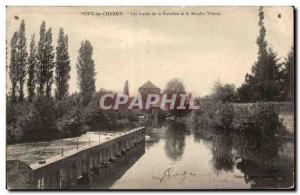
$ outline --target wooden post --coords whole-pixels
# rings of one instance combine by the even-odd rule
[[[63,148],[61,149],[62,153],[61,151],[61,156],[63,156],[63,152],[64,152]]]
[[[89,139],[89,147],[90,145],[90,137]]]
[[[99,144],[100,142],[100,130],[99,132]]]

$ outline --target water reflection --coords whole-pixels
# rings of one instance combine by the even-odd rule
[[[85,184],[78,186],[81,189],[107,189],[111,187],[117,180],[123,176],[125,172],[137,162],[139,158],[140,158],[144,155],[145,151],[145,144],[141,144],[136,147],[136,148],[132,149],[124,156],[117,160],[107,167],[101,168],[98,174],[92,175],[88,184]]]
[[[293,140],[283,140],[275,137],[261,138],[247,138],[243,136],[231,133],[226,134],[202,130],[197,125],[176,121],[170,121],[170,122],[158,125],[147,127],[146,140],[145,146],[125,156],[123,160],[115,162],[107,168],[103,169],[100,175],[94,176],[88,187],[84,188],[99,189],[104,189],[108,188],[119,189],[191,189],[242,188],[289,188],[293,186],[294,158],[294,145]],[[163,182],[153,179],[153,176],[161,177],[164,172],[171,167],[179,173],[188,172],[194,172],[196,176],[183,180],[179,177],[164,180]]]
[[[293,186],[293,166],[294,160],[288,156],[284,155],[280,151],[283,145],[282,140],[272,137],[274,138],[257,138],[253,145],[246,144],[242,148],[240,144],[236,146],[240,159],[236,166],[244,173],[245,182],[251,184],[251,188],[289,188]]]
[[[218,175],[221,171],[233,171],[234,169],[235,162],[236,158],[233,152],[233,148],[232,137],[231,135],[229,136],[216,136],[214,140],[213,138],[212,144],[213,142],[213,147],[211,148],[213,156],[212,162],[215,170]]]
[[[212,162],[213,168],[218,176],[222,171],[227,172],[232,172],[239,169],[243,175],[235,175],[236,178],[244,179],[245,183],[250,184],[251,188],[257,189],[276,188],[289,188],[293,187],[294,181],[294,147],[293,140],[286,140],[276,137],[247,137],[230,133],[224,134],[202,130],[195,125],[191,125],[194,133],[194,138],[195,142],[207,142],[207,145],[211,144]]]
[[[180,160],[183,154],[185,145],[185,137],[187,133],[187,131],[185,123],[179,122],[174,122],[176,121],[169,123],[167,126],[166,136],[165,149],[167,156],[171,159],[177,161],[175,160]]]

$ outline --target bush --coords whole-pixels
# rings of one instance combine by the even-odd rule
[[[119,130],[127,128],[131,128],[135,127],[134,123],[138,122],[138,118],[137,115],[130,110],[123,109],[117,110],[104,110],[100,108],[99,104],[101,96],[107,93],[112,93],[110,92],[102,89],[93,95],[91,102],[85,107],[84,107],[82,115],[82,121],[85,125],[89,126],[91,130],[101,131],[104,130],[104,131],[108,130],[112,131],[115,130]]]
[[[256,103],[254,104],[237,104],[223,103],[219,101],[210,100],[206,100],[201,102],[200,106],[200,110],[196,111],[196,120],[199,124],[202,129],[209,130],[225,130],[226,132],[233,131],[238,131],[248,137],[254,136],[269,137],[275,136],[276,134],[283,133],[284,128],[279,118],[279,114],[277,110],[273,104]]]
[[[234,108],[232,104],[231,103],[227,103],[225,104],[220,101],[209,100],[200,103],[200,109],[196,114],[198,117],[197,116],[197,120],[201,127],[204,128],[212,130],[228,130],[226,131],[233,129],[232,124],[234,117]]]
[[[89,103],[84,110],[82,118],[82,122],[87,125],[93,130],[112,130],[116,129],[117,125],[117,113],[111,110],[105,110],[101,109],[99,105],[94,101],[93,101]]]
[[[80,118],[80,113],[77,107],[74,107],[74,108],[65,113],[62,117],[57,120],[56,125],[57,128],[59,132],[60,136],[67,137],[65,136],[71,137],[80,135],[80,129],[82,126]]]
[[[237,94],[235,86],[232,84],[222,84],[218,81],[219,82],[216,82],[213,89],[213,93],[212,97],[217,101],[220,101],[224,103],[235,102],[237,99]]]
[[[279,114],[276,110],[274,105],[270,104],[259,103],[255,103],[247,107],[239,107],[237,104],[236,109],[235,124],[236,128],[240,130],[244,135],[248,137],[252,136],[265,137],[272,137],[279,133],[283,131],[283,126],[280,120],[279,119]]]
[[[19,104],[19,110],[17,114],[16,129],[23,132],[22,141],[32,141],[49,140],[57,137],[57,133],[55,125],[55,114],[54,105],[52,99],[47,98],[43,97],[38,99],[33,103],[27,103]]]
[[[86,106],[81,103],[80,96],[81,95],[75,94],[65,97],[60,101],[55,101],[51,98],[43,97],[37,97],[31,102],[26,101],[13,103],[7,99],[6,117],[7,131],[7,143],[12,144],[12,143],[21,142],[42,141],[60,138],[77,136],[82,133],[81,129],[85,126],[89,129],[94,130],[119,130],[127,128],[132,128],[138,121],[138,117],[131,111],[124,111],[104,110],[100,109],[99,102],[101,95],[102,95],[108,92],[104,90],[101,90],[93,95],[91,102]]]

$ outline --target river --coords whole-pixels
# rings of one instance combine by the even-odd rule
[[[183,123],[174,122],[157,127],[148,127],[147,132],[145,148],[132,154],[129,158],[118,164],[111,166],[101,178],[97,177],[91,181],[89,185],[84,187],[95,189],[103,188],[120,189],[220,189],[281,188],[289,188],[293,186],[294,158],[294,146],[293,141],[276,139],[265,142],[258,145],[254,143],[245,143],[244,139],[238,136],[230,135],[213,135],[202,132],[196,131],[196,126]],[[253,141],[257,143],[260,141]]]

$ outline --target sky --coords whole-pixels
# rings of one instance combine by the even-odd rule
[[[243,82],[245,74],[251,71],[251,67],[257,59],[258,48],[255,42],[258,35],[258,7],[7,7],[7,43],[9,43],[14,31],[18,30],[21,20],[25,20],[28,51],[31,34],[35,33],[37,41],[39,37],[39,27],[44,19],[46,26],[52,28],[53,36],[53,46],[57,46],[57,35],[61,26],[69,37],[69,51],[71,63],[70,93],[79,92],[76,66],[79,47],[83,40],[90,40],[94,50],[93,56],[96,72],[96,90],[102,88],[122,92],[126,80],[128,80],[130,94],[136,94],[139,87],[149,80],[163,90],[167,82],[173,78],[177,78],[183,81],[186,91],[198,96],[208,95],[211,91],[214,84],[217,80],[223,83],[231,83],[238,87]],[[267,32],[267,41],[281,60],[287,55],[293,45],[293,7],[264,7],[265,19],[265,25]],[[82,12],[106,13],[111,12],[122,12],[122,16],[111,16],[103,15],[85,16]],[[7,73],[7,91],[10,87],[9,79]],[[174,15],[174,13],[184,13],[184,15]],[[199,14],[192,16],[192,11]],[[213,12],[214,16],[207,13]],[[151,15],[140,15],[149,13]],[[8,44],[8,55],[10,49]]]

